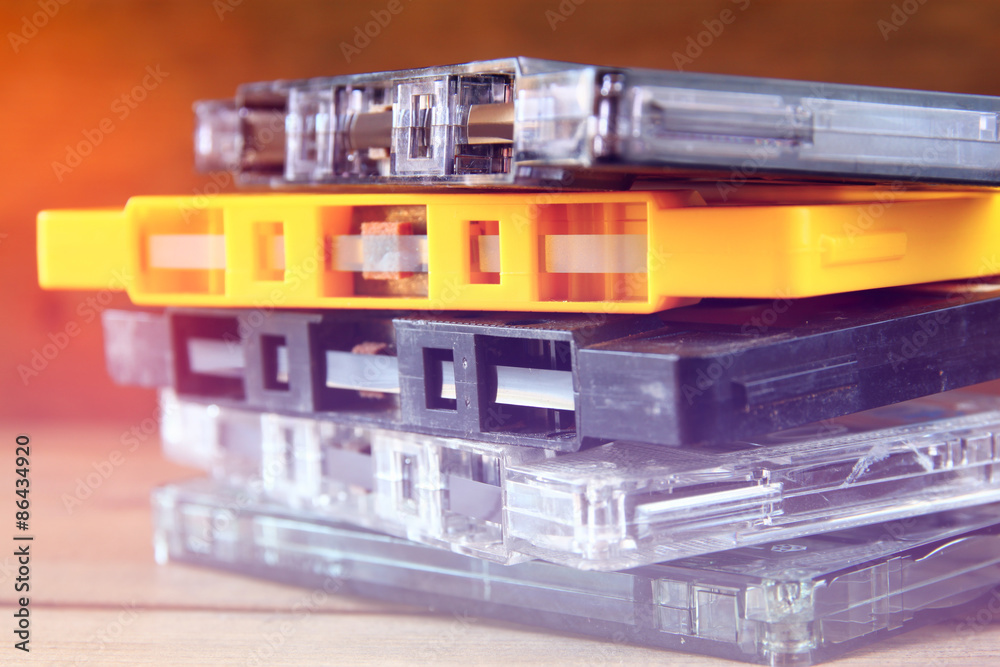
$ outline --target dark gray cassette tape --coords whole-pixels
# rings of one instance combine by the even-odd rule
[[[165,314],[122,311],[104,311],[109,372],[118,383],[173,387],[184,398],[306,416],[325,415],[351,423],[564,451],[578,450],[587,438],[577,427],[580,401],[577,356],[582,347],[662,326],[657,316],[555,315],[530,320],[522,314],[471,314],[467,316],[395,317],[391,313],[255,311],[191,309],[169,311]]]
[[[378,185],[621,189],[638,179],[713,179],[733,189],[748,178],[803,177],[869,182],[904,181],[995,185],[1000,183],[999,100],[991,97],[808,82],[571,64],[524,57],[420,69],[241,85],[233,100],[196,103],[196,162],[203,171],[233,169],[241,183],[283,186],[355,184]]]
[[[922,625],[981,610],[1000,583],[1000,506],[995,504],[781,541],[617,572],[587,572],[536,561],[506,566],[442,551],[261,502],[217,482],[194,480],[156,490],[153,500],[158,562],[191,563],[295,584],[432,608],[438,611],[511,621],[532,627],[769,665],[811,665]]]
[[[106,310],[104,317],[109,371],[119,383],[173,387],[183,398],[284,413],[326,417],[388,429],[566,451],[620,440],[672,445],[731,442],[999,378],[1000,352],[994,337],[1000,322],[1000,289],[989,281],[974,281],[877,290],[798,300],[711,300],[649,316],[482,314],[397,315],[381,313],[232,310],[171,310],[166,315]]]

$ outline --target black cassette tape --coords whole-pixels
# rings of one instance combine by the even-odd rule
[[[162,315],[110,310],[104,316],[109,370],[118,383],[173,387],[181,397],[293,414],[316,415],[384,428],[567,451],[615,440],[672,445],[742,440],[1000,377],[1000,348],[994,342],[1000,319],[1000,289],[982,282],[897,288],[799,300],[711,301],[650,316],[552,315],[527,320],[523,315],[407,316],[379,313],[210,310],[171,310]]]

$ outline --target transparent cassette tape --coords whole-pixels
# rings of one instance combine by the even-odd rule
[[[499,619],[551,630],[770,665],[811,665],[895,634],[981,608],[1000,581],[1000,506],[993,504],[728,551],[618,572],[587,572],[536,561],[507,567],[297,513],[278,505],[249,502],[240,493],[208,480],[194,480],[153,493],[157,561],[190,563],[301,585],[423,606],[443,612]]]
[[[571,453],[385,430],[328,419],[298,417],[178,400],[170,390],[163,390],[163,443],[167,457],[212,471],[214,476],[301,510],[503,563],[536,558],[582,569],[615,570],[766,542],[1000,501],[998,437],[1000,430],[1000,398],[985,391],[954,391],[774,434],[754,441],[707,447],[676,448],[620,442]]]
[[[528,556],[510,551],[505,545],[502,498],[504,469],[515,462],[539,461],[556,455],[548,450],[421,435],[341,422],[222,407],[179,400],[171,390],[161,390],[162,438],[165,455],[178,462],[209,470],[213,476],[298,509],[494,561],[509,563],[526,560]]]
[[[807,82],[570,64],[521,57],[423,69],[242,85],[233,100],[196,103],[195,163],[204,171],[231,169],[242,183],[278,186],[332,184],[509,186],[620,189],[637,178],[712,178],[734,189],[749,178],[792,176],[863,181],[947,182],[988,185],[1000,183],[999,100],[991,97]]]

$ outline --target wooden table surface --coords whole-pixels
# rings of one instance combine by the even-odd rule
[[[0,664],[81,665],[292,665],[452,663],[499,664],[557,663],[599,665],[607,664],[736,665],[730,662],[548,633],[483,619],[470,619],[427,613],[419,609],[332,595],[320,600],[305,590],[182,565],[157,566],[153,561],[149,491],[156,485],[192,477],[200,473],[163,461],[155,435],[131,453],[119,441],[130,425],[1,425],[0,434],[10,445],[9,463],[0,477],[13,490],[13,439],[18,431],[31,436],[31,561],[30,584],[31,651],[28,655],[12,647],[15,566],[12,546],[0,548],[0,634]],[[838,660],[837,665],[995,665],[1000,651],[1000,622],[959,635],[954,621],[903,635]],[[11,526],[0,540],[13,545],[14,502],[4,502]],[[99,483],[91,473],[104,471]]]

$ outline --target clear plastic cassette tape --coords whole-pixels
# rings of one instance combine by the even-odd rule
[[[620,189],[638,178],[712,178],[732,191],[749,178],[790,176],[871,181],[948,182],[987,185],[1000,183],[999,100],[990,97],[833,84],[570,64],[521,57],[440,67],[243,85],[232,100],[196,103],[195,163],[204,171],[231,169],[242,183],[275,185],[366,184]]]
[[[215,481],[197,480],[157,490],[153,496],[157,560],[191,563],[297,584],[423,606],[443,612],[499,619],[545,629],[770,665],[811,665],[894,634],[981,608],[1000,581],[1000,505],[987,505],[722,552],[619,572],[587,572],[536,561],[506,567],[297,513],[279,505],[257,503]]]
[[[356,424],[178,400],[170,390],[163,390],[163,445],[169,458],[209,470],[217,477],[297,509],[502,563],[536,558],[582,569],[615,570],[755,544],[1000,501],[998,437],[1000,430],[1000,398],[983,390],[954,391],[729,445],[681,448],[618,442],[571,453],[385,430]]]

